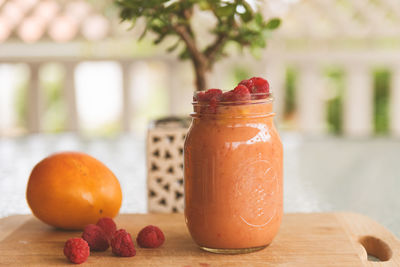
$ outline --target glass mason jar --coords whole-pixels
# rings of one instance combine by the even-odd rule
[[[265,95],[256,100],[250,100],[242,102],[220,102],[213,106],[208,103],[193,102],[192,123],[185,141],[184,152],[185,220],[190,233],[194,241],[204,250],[216,253],[227,253],[232,254],[249,252],[259,250],[269,245],[277,233],[280,225],[283,212],[283,151],[281,141],[273,120],[274,114],[272,110],[273,98]]]

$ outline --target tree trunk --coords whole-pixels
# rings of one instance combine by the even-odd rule
[[[208,88],[207,77],[207,72],[212,71],[206,67],[205,64],[197,63],[193,62],[193,65],[195,73],[195,79],[196,91],[202,91],[207,89]]]

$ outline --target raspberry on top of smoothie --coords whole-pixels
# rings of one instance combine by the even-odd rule
[[[209,89],[206,91],[201,91],[195,94],[193,100],[199,102],[209,102],[211,106],[215,106],[219,102],[227,102],[244,101],[254,99],[258,99],[267,98],[269,94],[269,85],[268,81],[262,78],[258,77],[254,77],[247,80],[243,80],[232,90],[225,92],[219,89]]]

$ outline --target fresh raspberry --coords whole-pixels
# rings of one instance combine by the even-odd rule
[[[89,245],[91,250],[96,251],[103,251],[107,250],[109,246],[109,242],[105,233],[102,228],[97,225],[92,224],[88,224],[84,229],[82,236],[83,239],[86,240]]]
[[[194,97],[194,101],[204,102],[208,102],[209,104],[209,108],[204,107],[201,109],[207,110],[207,109],[211,112],[215,114],[218,103],[219,102],[222,95],[222,90],[218,89],[209,89],[206,91],[202,91],[197,93]]]
[[[222,96],[221,97],[221,101],[228,102],[236,101],[235,100],[235,96],[233,90],[225,92],[224,92]]]
[[[113,236],[111,240],[111,243],[112,251],[115,255],[123,257],[131,257],[136,255],[136,251],[133,243],[130,234],[125,231],[124,229],[119,229],[121,230],[116,231]]]
[[[203,91],[199,91],[201,92],[198,92],[194,95],[193,100],[196,101],[204,101],[205,97],[205,92]]]
[[[207,98],[211,100],[213,98],[214,98],[218,99],[222,94],[222,90],[218,89],[208,89],[205,94],[207,97]]]
[[[238,85],[233,91],[235,96],[235,100],[240,101],[242,101],[249,100],[251,97],[249,89],[246,86],[242,85]]]
[[[155,226],[149,225],[142,229],[139,233],[136,240],[137,242],[140,247],[149,248],[155,248],[159,247],[164,243],[165,239],[163,232],[157,227]]]
[[[69,261],[73,263],[78,264],[85,262],[90,254],[90,250],[89,246],[87,242],[81,238],[72,238],[67,240],[64,246],[64,251],[63,249],[64,254],[68,259]]]
[[[251,95],[249,89],[245,86],[241,84],[240,84],[232,90],[224,93],[223,94],[221,97],[221,100],[227,102],[241,101],[245,101],[251,99]]]
[[[247,87],[249,90],[251,92],[254,85],[254,83],[252,79],[247,79],[249,80],[242,80],[239,84],[239,85],[243,85]]]
[[[268,81],[262,78],[258,77],[254,77],[250,79],[253,81],[253,85],[254,85],[252,89],[251,88],[251,93],[269,93],[269,85]]]
[[[102,217],[104,218],[100,218],[96,224],[98,226],[103,230],[109,240],[111,240],[112,237],[115,232],[116,232],[117,228],[117,227],[113,219],[108,217]]]
[[[207,101],[211,101],[213,99],[219,100],[222,94],[222,90],[218,89],[208,89],[208,90],[204,92],[205,91],[198,92],[196,96],[195,95],[195,100],[207,102]]]
[[[256,95],[256,97],[254,98],[258,99],[267,97],[266,94],[269,93],[269,85],[268,81],[262,78],[258,77],[254,77],[252,78],[247,80],[243,80],[238,84],[246,86],[249,90],[251,94],[263,94],[261,95]]]

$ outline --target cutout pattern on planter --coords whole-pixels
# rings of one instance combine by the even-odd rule
[[[149,212],[160,212],[164,213],[179,212],[183,212],[184,201],[183,194],[183,147],[186,134],[188,129],[186,128],[161,128],[155,127],[148,130],[147,145],[147,172],[148,208]]]

